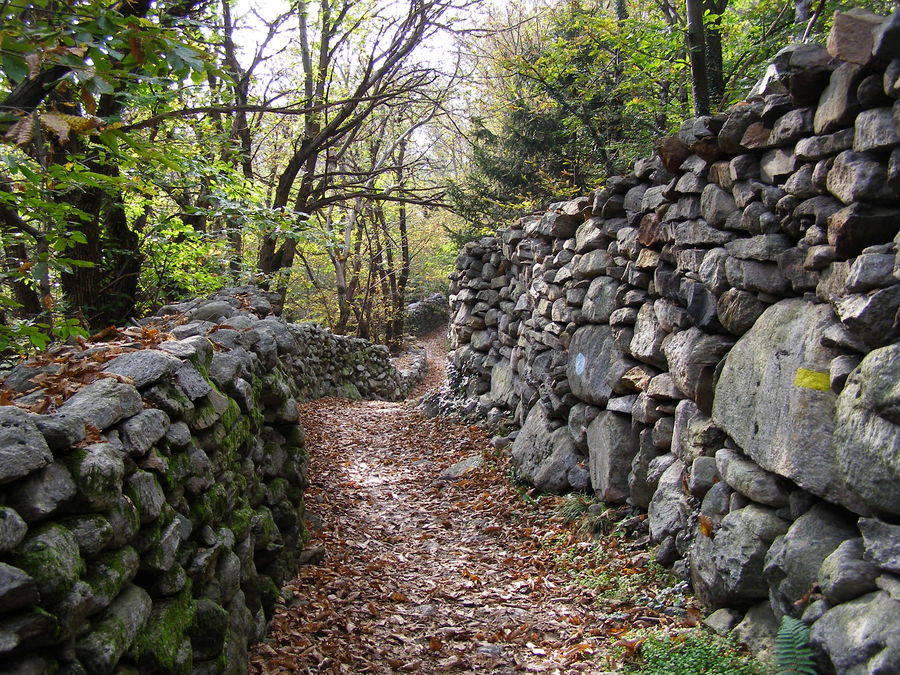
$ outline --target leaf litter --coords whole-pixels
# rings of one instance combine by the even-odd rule
[[[284,588],[265,640],[252,648],[250,672],[256,675],[288,673],[594,673],[618,669],[638,651],[641,640],[628,636],[640,627],[672,629],[696,624],[699,615],[682,596],[673,602],[662,580],[653,580],[632,595],[608,592],[626,576],[639,575],[650,562],[646,543],[611,534],[591,544],[556,515],[559,497],[530,498],[509,479],[509,456],[493,448],[486,431],[449,417],[427,418],[408,403],[330,399],[301,404],[301,423],[306,432],[311,484],[306,494],[311,547],[325,547],[322,564],[304,566]],[[413,393],[422,394],[441,384],[444,376],[444,340],[435,333],[424,344],[429,356],[429,379]],[[438,479],[447,468],[474,455],[483,460],[456,480]]]

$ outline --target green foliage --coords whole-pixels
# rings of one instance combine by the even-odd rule
[[[704,630],[697,629],[671,636],[665,635],[651,635],[645,639],[640,648],[640,662],[625,671],[634,675],[765,675],[765,668],[745,653],[740,652],[735,642],[731,639],[719,636]]]
[[[776,638],[775,664],[777,675],[789,675],[793,673],[798,673],[808,675],[817,675],[812,651],[809,646],[809,629],[802,621],[786,615],[782,619]]]

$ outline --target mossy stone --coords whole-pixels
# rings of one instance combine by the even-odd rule
[[[190,671],[191,658],[190,649],[186,659],[184,652],[184,643],[189,641],[189,632],[195,624],[195,604],[191,596],[192,589],[190,582],[179,595],[171,599],[159,601],[154,604],[150,618],[144,627],[138,634],[129,653],[132,658],[140,664],[142,670],[187,675]]]
[[[67,454],[64,459],[72,475],[78,490],[78,497],[91,507],[100,510],[113,508],[120,499],[125,473],[123,456],[109,443],[90,445],[82,449],[77,449]]]
[[[194,657],[200,660],[218,659],[224,648],[229,618],[228,612],[220,605],[208,599],[198,599],[196,603],[196,617],[195,626],[190,634],[194,652]]]
[[[195,528],[199,528],[204,525],[217,523],[221,521],[228,508],[228,496],[225,488],[221,483],[217,483],[208,490],[199,496],[191,507],[191,518]]]
[[[85,581],[90,585],[98,604],[107,606],[119,595],[122,589],[134,579],[139,567],[139,557],[137,551],[133,548],[128,546],[118,550],[104,553],[92,559]]]
[[[64,598],[84,570],[84,562],[80,555],[78,544],[73,534],[63,526],[56,524],[48,524],[29,534],[18,548],[14,560],[15,566],[26,572],[34,578],[41,598],[41,605],[45,607],[51,606]]]
[[[241,541],[250,533],[254,511],[248,506],[244,506],[232,512],[227,524],[234,534],[236,540]]]

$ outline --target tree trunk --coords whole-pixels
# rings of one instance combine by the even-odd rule
[[[703,7],[702,0],[686,0],[687,28],[687,39],[690,58],[695,115],[708,115],[710,110],[710,98],[709,75],[706,60],[706,52],[703,21]]]

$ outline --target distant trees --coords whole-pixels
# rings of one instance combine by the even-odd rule
[[[321,302],[311,302],[302,312],[315,318],[334,318],[337,329],[394,338],[410,277],[416,274],[414,245],[424,220],[401,206],[441,206],[443,192],[423,163],[421,126],[438,116],[452,81],[414,55],[420,44],[440,29],[449,1],[414,0],[401,6],[381,1],[297,0],[281,16],[254,18],[259,38],[255,49],[241,44],[241,25],[229,0],[169,0],[124,2],[89,0],[74,5],[46,0],[9,0],[2,4],[0,107],[0,239],[5,255],[0,273],[0,350],[124,322],[147,307],[249,278],[296,295],[312,287],[321,292]],[[294,265],[300,249],[304,264]],[[379,314],[378,304],[392,308]]]
[[[468,47],[484,86],[477,88],[467,129],[472,167],[458,175],[450,190],[455,210],[473,226],[491,225],[550,202],[592,189],[606,176],[623,171],[636,157],[649,152],[655,139],[674,130],[685,116],[715,113],[744,96],[778,49],[795,39],[823,40],[830,27],[830,16],[844,5],[838,1],[776,0],[619,0],[608,2],[576,1],[539,3],[532,11],[491,16],[488,40],[471,40]],[[869,0],[869,8],[885,14],[893,10],[891,3]]]

